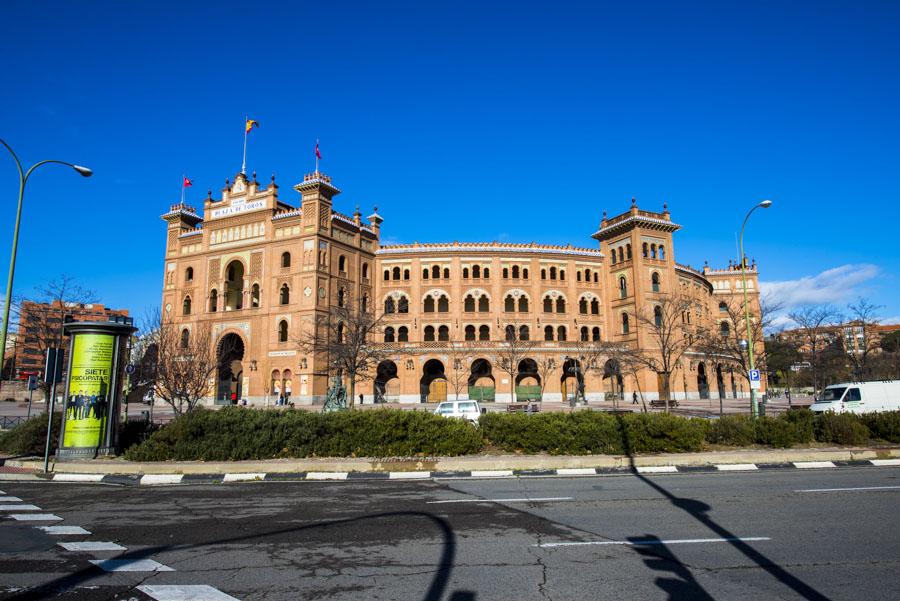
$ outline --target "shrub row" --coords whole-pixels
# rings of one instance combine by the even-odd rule
[[[0,433],[0,450],[14,456],[43,456],[45,448],[47,421],[46,414],[39,414],[13,428],[6,432]],[[154,432],[161,428],[157,425],[141,421],[132,421],[119,425],[119,445],[124,449],[144,441]],[[51,453],[55,452],[59,440],[61,413],[54,413],[52,429],[51,448]]]

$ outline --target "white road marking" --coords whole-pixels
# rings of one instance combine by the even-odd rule
[[[874,459],[869,462],[875,466],[900,466],[900,459]]]
[[[84,541],[82,542],[62,542],[57,544],[66,550],[73,551],[125,551],[127,548],[112,542],[98,541]]]
[[[240,601],[208,585],[141,585],[136,588],[157,601]]]
[[[34,526],[50,535],[89,535],[92,533],[79,526]]]
[[[508,477],[513,476],[513,470],[483,470],[481,471],[471,471],[471,477]]]
[[[389,472],[389,479],[427,479],[431,477],[431,472],[421,471],[423,472]]]
[[[659,540],[655,539],[631,541],[596,541],[574,542],[546,543],[538,544],[533,546],[544,548],[550,548],[572,546],[609,546],[616,545],[631,546],[654,545],[693,544],[731,542],[740,541],[744,542],[759,541],[770,541],[771,537],[730,537],[728,538],[690,539],[681,539]]]
[[[11,496],[0,496],[0,502],[21,502],[21,499],[17,497]]]
[[[758,467],[754,464],[717,464],[715,467],[720,471],[747,471],[758,470]]]
[[[155,572],[174,571],[174,569],[150,559],[107,559],[103,560],[90,560],[90,562],[107,572]]]
[[[40,507],[30,504],[17,504],[15,505],[0,505],[0,511],[39,511],[42,509]]]
[[[640,466],[636,468],[638,473],[677,473],[677,466],[668,465],[666,466]]]
[[[793,492],[829,492],[852,491],[862,491],[893,490],[900,489],[900,486],[872,486],[870,487],[859,487],[837,488],[809,489],[804,489],[796,490]]]
[[[223,482],[251,481],[254,480],[263,480],[267,474],[263,473],[226,473],[223,478]]]
[[[105,474],[86,474],[64,473],[58,473],[54,475],[53,480],[57,482],[98,482],[102,480]]]
[[[306,476],[306,480],[347,480],[348,472],[308,472]]]
[[[525,502],[543,502],[562,501],[573,500],[573,497],[547,497],[545,498],[506,498],[484,499],[461,499],[447,500],[429,501],[425,504],[439,504],[462,503],[502,503]]]
[[[140,484],[143,485],[168,484],[179,484],[184,476],[181,474],[148,474],[141,477]]]
[[[557,475],[563,476],[586,475],[596,475],[596,469],[592,468],[561,468],[556,470]]]
[[[53,514],[39,514],[34,513],[30,514],[10,514],[9,517],[15,520],[22,521],[55,521],[62,520],[62,518]]]
[[[808,461],[806,462],[793,462],[793,464],[796,468],[803,469],[832,468],[836,467],[833,462],[829,461]]]

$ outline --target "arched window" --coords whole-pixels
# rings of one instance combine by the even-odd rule
[[[600,341],[601,337],[600,336],[600,329],[599,327],[596,327],[592,328],[592,341]]]
[[[336,334],[336,341],[340,344],[344,343],[344,326],[343,322],[338,322]]]
[[[429,279],[429,273],[430,273],[427,267],[425,268],[423,268],[422,277],[422,279],[426,280]]]
[[[556,312],[559,313],[565,313],[566,311],[566,302],[564,298],[560,297],[558,297],[556,301]]]
[[[450,277],[450,272],[449,268],[444,268],[443,271],[443,275],[444,279],[449,279]]]
[[[630,260],[632,259],[632,248],[630,243],[629,243],[625,245],[627,259]]]
[[[555,280],[557,276],[557,271],[556,267],[551,267],[550,270],[550,278],[551,280]]]
[[[408,328],[405,326],[401,326],[398,331],[398,342],[408,342]]]
[[[665,260],[665,250],[664,246],[660,245],[658,248],[658,255],[660,260]]]
[[[541,278],[542,280],[546,280],[546,269],[543,269],[542,267],[540,274],[541,272]]]
[[[438,300],[437,305],[437,311],[443,313],[449,312],[449,300],[446,295],[441,295]]]
[[[186,349],[189,347],[190,337],[190,331],[186,328],[182,330],[180,343],[182,349]]]
[[[657,328],[661,328],[663,325],[663,317],[662,310],[660,306],[656,306],[654,309],[654,324]]]
[[[583,314],[587,314],[588,312],[588,308],[589,304],[587,299],[583,297],[582,297],[579,302],[579,313]]]
[[[209,312],[216,312],[218,304],[218,293],[215,288],[211,290],[209,298]]]
[[[719,312],[723,313],[727,313],[728,308],[726,303],[724,301],[720,302],[718,306]]]
[[[476,333],[475,326],[471,325],[465,326],[464,335],[466,341],[474,341],[476,338]]]
[[[438,328],[438,341],[449,341],[449,329],[447,325],[443,325]]]
[[[560,269],[559,274],[559,279],[561,280],[565,280],[565,271],[564,269]]]
[[[368,296],[365,292],[362,296],[360,306],[362,312],[365,313],[367,310],[368,300]]]
[[[504,312],[515,312],[515,299],[510,295],[506,295],[504,302]]]
[[[483,269],[483,273],[482,277],[487,280],[490,276],[490,271],[489,267],[484,267]]]
[[[479,327],[479,341],[490,341],[490,329],[488,325],[483,325]]]
[[[547,325],[544,329],[544,340],[547,341],[552,341],[553,339],[553,327],[549,325]]]
[[[621,316],[622,324],[622,333],[624,334],[628,334],[629,332],[629,319],[627,313],[622,313],[622,318]]]
[[[290,296],[289,288],[287,284],[284,284],[281,288],[279,297],[281,305],[285,305],[289,304],[289,300]]]
[[[363,263],[362,265],[361,276],[362,278],[367,279],[369,276],[368,271],[368,267],[369,267],[367,263]]]
[[[723,320],[720,324],[719,329],[720,327],[720,333],[723,338],[727,338],[729,336],[730,332],[730,327],[728,323],[724,321]]]
[[[549,296],[545,296],[543,300],[543,312],[548,313],[552,313],[553,309],[553,301]]]
[[[289,252],[283,252],[281,256],[281,266],[282,268],[286,268],[291,266],[291,256]]]
[[[397,312],[401,314],[407,314],[409,311],[409,299],[405,296],[401,296],[398,302],[398,308]]]
[[[258,283],[254,283],[251,288],[251,308],[258,308],[260,305],[260,287]]]
[[[590,269],[585,269],[584,272],[585,273],[584,277],[586,282],[590,281],[591,277],[591,273]]]
[[[403,280],[407,280],[407,282],[410,278],[410,271],[408,268],[403,270]]]
[[[522,278],[527,280],[529,277],[528,269],[527,268],[523,268],[522,271]]]
[[[185,272],[185,282],[193,282],[194,272],[192,267],[188,267]]]
[[[464,300],[464,312],[475,312],[475,299],[471,294],[466,296]]]
[[[278,330],[278,342],[287,342],[288,338],[288,324],[286,320],[279,321]]]
[[[394,267],[392,271],[392,279],[398,282],[401,278],[401,272],[400,267]]]
[[[393,298],[389,297],[384,300],[384,314],[391,314],[395,313],[395,303]]]
[[[581,273],[580,271],[576,271],[576,280],[579,282],[583,281],[582,280]]]
[[[519,312],[527,313],[529,310],[529,302],[527,297],[521,296],[519,299]]]
[[[517,266],[513,266],[511,270],[513,280],[514,279],[518,279],[520,276],[520,268]]]
[[[441,274],[441,271],[439,266],[436,265],[432,267],[432,272],[431,274],[433,279],[439,279]]]
[[[384,331],[384,343],[390,343],[395,341],[395,332],[393,327],[387,327]]]
[[[472,277],[476,279],[480,278],[481,271],[480,266],[476,265],[472,267]]]
[[[657,272],[653,272],[651,276],[651,283],[653,292],[660,292],[660,277]]]
[[[529,327],[526,325],[522,325],[519,329],[519,339],[523,341],[529,341],[530,337]]]
[[[559,326],[557,329],[557,340],[561,341],[565,341],[567,340],[566,331],[566,327],[564,326]]]
[[[656,244],[651,244],[651,258],[656,260],[657,256],[657,249]]]
[[[384,269],[384,278],[383,276],[384,281],[388,281],[390,278],[390,270],[386,269],[385,271]]]
[[[642,255],[645,259],[649,257],[648,245],[646,242],[642,244]]]
[[[433,313],[435,310],[435,302],[433,296],[427,296],[424,301],[423,311],[427,313]]]
[[[424,341],[428,342],[431,341],[435,341],[435,331],[434,327],[429,325],[424,328]]]
[[[343,307],[345,303],[345,292],[344,288],[339,288],[338,290],[337,297],[337,301],[338,307]]]
[[[464,267],[462,271],[462,276],[464,279],[468,279],[469,277],[469,269],[468,267]]]
[[[596,298],[591,301],[591,314],[595,315],[599,315],[599,302]]]
[[[338,261],[338,271],[341,272],[345,272],[347,271],[346,266],[346,258],[344,255],[340,255]]]
[[[627,279],[622,275],[619,279],[620,298],[627,298]]]
[[[508,279],[509,277],[509,270],[507,267],[503,267],[502,270],[502,278],[504,279]]]
[[[589,331],[588,327],[585,326],[580,328],[580,340],[584,342],[589,341]]]
[[[511,325],[507,325],[505,328],[504,335],[506,341],[514,341],[515,339],[516,331],[515,327]]]
[[[616,249],[611,249],[611,254],[610,252],[611,260],[611,264],[615,265],[617,261],[616,259],[617,255]]]
[[[191,313],[191,300],[190,296],[186,296],[183,302],[183,315],[190,315]]]
[[[490,299],[486,296],[481,296],[478,301],[478,312],[489,312],[490,308]]]

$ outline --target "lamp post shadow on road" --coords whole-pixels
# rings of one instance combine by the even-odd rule
[[[11,254],[7,285],[5,291],[4,312],[2,324],[2,331],[0,331],[0,369],[5,361],[5,350],[8,331],[10,308],[15,269],[20,225],[23,206],[24,192],[27,181],[35,169],[46,164],[60,164],[70,167],[84,177],[89,177],[94,174],[90,168],[60,160],[45,160],[37,162],[25,171],[19,158],[7,142],[0,138],[0,142],[11,154],[17,166],[19,178],[19,189],[17,209],[15,220]],[[0,385],[2,385],[2,378],[0,378]]]

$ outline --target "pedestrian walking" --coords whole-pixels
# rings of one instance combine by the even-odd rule
[[[632,399],[632,403],[633,405],[637,405],[638,403],[638,396],[636,392],[633,392]]]

